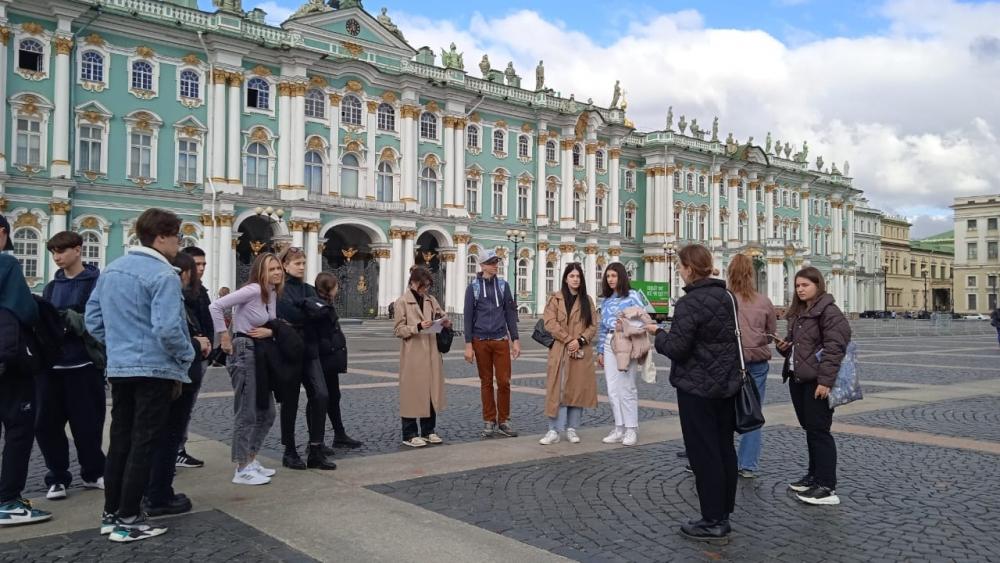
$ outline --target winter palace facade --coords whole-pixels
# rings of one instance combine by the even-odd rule
[[[677,248],[692,241],[710,246],[721,269],[739,251],[754,256],[760,286],[778,306],[788,303],[793,271],[807,263],[821,268],[839,302],[849,311],[861,311],[853,224],[859,195],[845,171],[808,162],[808,150],[767,138],[765,143],[720,138],[717,119],[708,128],[669,113],[663,130],[640,132],[631,125],[618,86],[608,107],[560,95],[545,86],[541,63],[530,88],[511,66],[492,68],[487,58],[467,64],[456,50],[413,49],[385,12],[373,16],[357,1],[342,0],[336,7],[310,1],[280,27],[266,25],[261,10],[243,11],[236,0],[218,0],[215,13],[198,11],[195,0],[0,0],[0,95],[6,102],[0,117],[0,208],[12,223],[15,252],[36,292],[56,272],[44,241],[59,230],[72,229],[84,234],[86,259],[102,267],[135,243],[133,221],[148,206],[168,207],[182,216],[184,244],[201,246],[209,255],[205,282],[212,291],[242,284],[255,254],[289,245],[305,247],[310,278],[326,269],[342,279],[341,305],[348,316],[378,315],[402,292],[411,264],[427,264],[436,276],[435,292],[449,310],[459,309],[480,248],[496,248],[523,313],[540,312],[567,262],[580,261],[593,284],[609,262],[622,262],[638,280],[668,281]]]

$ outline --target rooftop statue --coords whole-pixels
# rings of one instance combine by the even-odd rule
[[[850,167],[849,163],[846,159],[843,166],[844,167],[843,174],[845,176],[850,176]]]
[[[406,41],[402,33],[387,14],[387,8],[383,7],[382,6],[380,15],[377,17],[377,21],[391,33],[395,35],[400,39]]]
[[[771,154],[772,144],[772,138],[771,133],[772,132],[768,131],[766,136],[765,153],[767,154]]]
[[[536,76],[536,91],[544,90],[544,67],[543,62],[544,61],[540,60],[536,68],[535,74]]]
[[[807,141],[804,141],[802,151],[795,154],[794,161],[797,162],[803,163],[807,162],[808,154],[808,146]]]
[[[463,53],[458,53],[454,41],[450,45],[450,50],[446,50],[442,48],[442,53],[441,57],[443,66],[451,69],[464,70]]]
[[[820,155],[821,156],[817,156],[815,164],[816,164],[817,171],[818,170],[822,170],[824,165],[824,160],[822,156]]]
[[[786,141],[784,145],[784,154],[786,159],[787,159],[791,156],[792,150],[790,144]]]
[[[615,109],[617,108],[622,94],[620,84],[620,80],[616,80],[614,87],[613,95],[612,100],[609,107],[611,109]]]
[[[242,14],[243,12],[241,4],[241,0],[213,0],[212,3],[219,11],[238,14]]]
[[[487,54],[484,54],[479,64],[483,79],[488,79],[490,74],[491,66],[489,59]]]
[[[718,136],[719,124],[719,120],[717,116],[715,116],[712,123],[712,127],[711,134],[712,134],[711,141],[714,142],[719,142]]]
[[[504,72],[508,84],[512,83],[517,77],[515,69],[514,69],[512,61],[509,61],[507,66]]]
[[[682,115],[679,120],[678,125],[679,130],[682,135],[684,135],[687,128],[687,124],[686,117],[685,115]]]
[[[331,0],[331,4],[332,6],[335,2],[339,5],[333,7],[337,9],[358,8],[364,9],[361,0],[340,0],[337,3],[336,0]]]
[[[837,167],[835,162],[831,164],[831,174],[834,175],[839,175],[841,174]]]
[[[332,8],[325,4],[323,0],[307,0],[307,2],[298,8],[298,10],[290,17],[294,18],[314,13],[318,13],[332,11]]]
[[[666,124],[665,131],[673,131],[673,113],[672,106],[669,106],[666,118]]]

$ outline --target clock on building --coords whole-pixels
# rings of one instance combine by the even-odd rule
[[[356,19],[352,18],[347,20],[346,24],[346,28],[348,32],[351,36],[358,36],[360,32],[360,24]]]

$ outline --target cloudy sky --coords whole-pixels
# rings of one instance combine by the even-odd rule
[[[453,40],[464,54],[468,72],[478,75],[477,61],[487,52],[495,68],[511,60],[528,85],[533,87],[536,62],[545,60],[546,85],[578,99],[608,104],[616,78],[621,80],[628,100],[628,114],[640,130],[663,129],[667,107],[706,126],[718,114],[722,136],[732,131],[738,139],[762,143],[769,130],[774,138],[799,146],[808,139],[811,163],[821,154],[827,164],[848,162],[856,183],[878,208],[905,215],[915,222],[914,237],[952,229],[949,206],[954,197],[1000,192],[1000,2],[960,2],[949,0],[826,1],[814,0],[761,0],[753,2],[530,1],[485,2],[440,0],[369,0],[364,6],[375,15],[383,5],[414,48],[427,44],[437,51]],[[296,0],[244,1],[244,8],[260,5],[278,23],[301,3]]]

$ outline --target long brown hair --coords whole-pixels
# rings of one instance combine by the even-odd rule
[[[567,280],[570,273],[574,271],[578,272],[581,282],[577,294],[577,299],[580,304],[580,315],[585,327],[590,327],[593,323],[590,298],[587,292],[586,279],[584,272],[579,262],[570,262],[564,270],[562,278],[561,292],[565,301],[569,300],[571,293]]]
[[[624,266],[619,262],[613,262],[605,268],[602,280],[602,290],[601,297],[608,298],[616,295],[620,297],[628,296],[631,290],[630,282],[628,274]],[[616,272],[618,277],[616,287],[613,291],[607,280],[607,274],[610,270]]]
[[[802,278],[809,280],[816,285],[818,289],[816,299],[817,299],[826,293],[825,281],[821,272],[815,267],[809,266],[798,271],[795,275],[795,279]],[[785,317],[790,318],[799,316],[807,310],[808,304],[799,298],[797,292],[793,289],[792,303],[786,313]]]
[[[332,303],[334,298],[334,294],[339,286],[339,280],[337,276],[329,272],[320,272],[315,279],[315,288],[320,299]]]
[[[693,277],[689,282],[690,283],[709,277],[713,272],[713,258],[711,252],[705,247],[699,244],[688,244],[678,252],[678,256],[681,263],[690,270]]]
[[[756,297],[757,293],[753,286],[754,269],[752,259],[744,254],[737,254],[732,259],[727,269],[727,285],[729,289],[739,297],[746,301],[751,301]]]
[[[272,253],[262,253],[255,258],[251,266],[250,271],[246,285],[255,283],[260,286],[261,295],[261,299],[264,304],[269,304],[267,262],[272,259],[281,265],[281,261]],[[283,291],[284,281],[283,275],[281,281],[273,287],[279,297]]]

